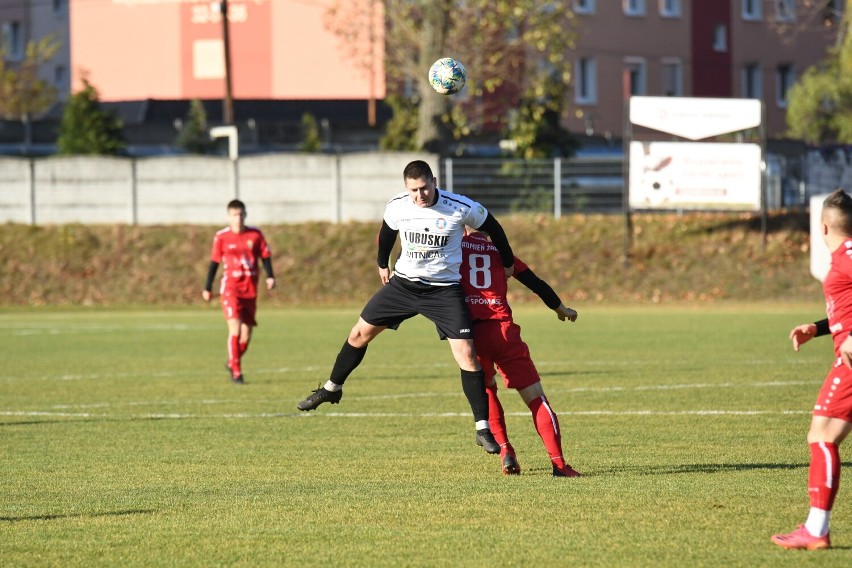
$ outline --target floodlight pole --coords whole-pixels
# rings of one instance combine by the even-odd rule
[[[630,207],[629,190],[630,154],[630,143],[632,139],[632,124],[630,118],[630,79],[629,72],[625,69],[622,76],[623,100],[623,130],[622,143],[623,147],[622,176],[623,189],[622,194],[622,205],[624,226],[623,253],[623,265],[627,268],[630,264],[630,258],[633,236],[633,225]]]
[[[232,125],[234,122],[233,103],[232,86],[231,67],[230,46],[229,21],[228,14],[228,0],[221,0],[220,6],[222,26],[222,32],[224,52],[225,82],[225,98],[223,102],[223,121],[225,125]]]

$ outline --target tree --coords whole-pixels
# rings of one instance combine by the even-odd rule
[[[176,142],[179,147],[193,154],[205,154],[211,147],[211,141],[208,129],[206,112],[202,103],[199,99],[192,99],[190,105],[186,118],[184,121]]]
[[[505,132],[509,126],[506,110],[519,108],[521,102],[550,109],[561,117],[565,98],[552,93],[553,87],[563,94],[571,73],[566,56],[576,37],[570,0],[543,2],[539,0],[385,0],[385,66],[388,96],[396,95],[412,101],[417,105],[418,121],[415,144],[417,148],[445,150],[449,140],[490,132]],[[426,75],[432,62],[445,55],[461,60],[468,70],[467,86],[462,93],[445,97],[432,92]],[[329,27],[346,41],[345,30],[352,26],[352,17],[330,21]],[[338,7],[357,4],[364,10],[373,0],[333,0],[331,14]],[[545,112],[534,112],[533,117],[543,117]]]
[[[852,38],[849,33],[852,4],[852,0],[847,0],[846,9],[836,24],[836,16],[826,11],[832,3],[821,0],[818,2],[811,1],[805,7],[813,11],[817,20],[827,25],[837,25],[837,39],[834,47],[823,61],[807,69],[794,86],[789,91],[786,117],[789,136],[814,144],[833,142],[852,144]]]
[[[114,155],[121,153],[126,148],[122,132],[122,123],[116,115],[101,108],[97,91],[84,77],[82,90],[72,95],[63,113],[57,142],[59,153],[67,155],[79,154]]]
[[[320,135],[318,122],[312,113],[303,113],[301,120],[301,130],[302,140],[299,146],[299,152],[319,152],[322,148],[322,140]]]
[[[48,110],[58,97],[56,87],[37,77],[39,69],[54,56],[60,45],[51,35],[36,42],[31,41],[27,44],[23,60],[14,66],[7,63],[6,48],[0,43],[0,116],[10,120],[20,120],[24,127],[24,144],[28,147],[32,144],[31,118]]]

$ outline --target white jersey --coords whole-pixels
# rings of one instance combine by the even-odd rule
[[[394,267],[394,274],[403,278],[432,285],[445,286],[460,282],[459,270],[462,260],[461,244],[466,225],[479,228],[488,216],[487,210],[480,204],[466,197],[436,189],[437,202],[430,207],[419,207],[413,203],[408,192],[400,193],[388,202],[384,216],[385,223],[391,228],[399,232],[402,252]]]

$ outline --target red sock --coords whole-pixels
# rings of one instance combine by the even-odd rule
[[[486,390],[489,406],[489,426],[496,442],[501,446],[501,456],[508,452],[514,454],[514,450],[509,442],[505,422],[504,410],[497,396],[497,387],[496,382],[486,386]]]
[[[228,353],[229,355],[228,364],[235,375],[241,374],[240,359],[241,354],[239,346],[239,336],[229,336],[228,341]]]
[[[244,355],[248,348],[248,342],[240,342],[239,345],[239,352],[240,356]]]
[[[808,479],[808,488],[811,506],[824,510],[831,510],[839,487],[840,475],[840,461],[838,448],[836,444],[824,442],[809,443],[811,458]]]
[[[558,419],[555,413],[551,408],[545,396],[541,396],[531,401],[529,405],[532,415],[535,427],[543,442],[553,464],[562,469],[565,465],[562,449],[560,429]]]

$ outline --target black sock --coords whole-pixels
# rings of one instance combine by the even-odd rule
[[[475,421],[488,420],[489,414],[488,400],[485,388],[485,380],[483,371],[467,371],[461,368],[461,379],[463,391],[471,407]]]
[[[366,353],[367,347],[359,348],[355,348],[346,341],[342,347],[338,355],[331,373],[329,380],[334,383],[342,386],[347,378],[362,361]]]

